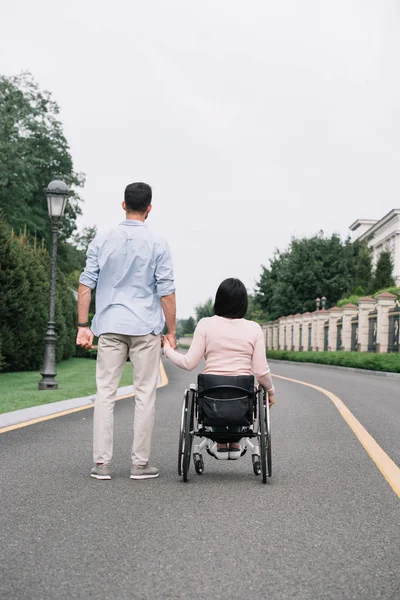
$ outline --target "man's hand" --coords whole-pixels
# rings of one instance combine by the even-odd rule
[[[177,345],[176,336],[176,332],[168,332],[164,337],[164,344],[166,340],[174,350],[176,350],[178,346]]]
[[[89,327],[79,327],[78,330],[76,341],[76,345],[81,347],[85,349],[89,349],[93,348],[93,338],[94,336],[92,332]]]

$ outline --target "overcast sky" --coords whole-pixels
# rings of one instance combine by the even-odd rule
[[[60,106],[65,133],[70,144],[76,170],[87,173],[81,227],[96,224],[101,231],[124,219],[120,206],[126,183],[141,180],[152,184],[154,209],[147,224],[167,236],[173,253],[177,286],[179,317],[189,317],[197,303],[211,297],[224,277],[239,276],[251,290],[263,264],[267,265],[275,247],[284,248],[293,236],[310,235],[321,229],[346,235],[350,224],[358,218],[379,218],[400,204],[400,3],[395,0],[201,0],[153,0],[97,1],[16,0],[1,10],[0,71],[8,76],[29,69],[43,88],[49,89]]]

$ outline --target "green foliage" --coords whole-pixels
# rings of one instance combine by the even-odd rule
[[[354,259],[355,259],[354,278],[354,286],[352,291],[356,295],[362,296],[371,291],[372,271],[372,253],[366,241],[362,242],[357,241],[353,243]]]
[[[394,353],[380,354],[364,352],[296,352],[267,350],[267,358],[271,359],[332,365],[371,370],[400,373],[400,353]]]
[[[252,320],[259,323],[265,322],[267,319],[267,315],[259,304],[257,299],[255,295],[248,294],[248,308],[247,313],[245,319]]]
[[[357,258],[361,251],[360,247],[347,241],[343,242],[339,236],[335,234],[330,237],[324,237],[323,232],[310,238],[293,239],[287,250],[283,252],[276,250],[268,269],[264,267],[259,281],[256,287],[256,300],[269,319],[273,320],[281,316],[315,310],[315,299],[324,295],[328,298],[329,305],[333,305],[342,297],[352,292],[356,278]],[[367,271],[363,268],[358,281],[362,280],[361,274]]]
[[[4,358],[1,351],[1,338],[0,341],[0,371],[2,370],[5,360],[4,362]]]
[[[383,288],[394,286],[393,271],[393,263],[391,255],[389,251],[382,251],[379,256],[374,273],[372,285],[374,291]]]
[[[358,304],[359,299],[366,295],[364,293],[360,293],[343,298],[337,302],[337,306],[341,307],[349,303]],[[375,297],[382,293],[387,292],[391,293],[395,295],[400,295],[400,288],[395,286],[381,289],[370,295],[373,297]]]
[[[30,241],[26,234],[15,236],[0,215],[0,336],[2,348],[3,364],[2,369],[10,371],[38,369],[43,359],[44,337],[47,325],[49,304],[50,260],[46,250],[42,245],[38,247]],[[56,312],[55,316],[57,336],[57,361],[73,355],[75,350],[76,303],[66,277],[58,270],[57,277]]]
[[[183,336],[187,336],[193,334],[195,329],[196,324],[194,318],[190,317],[186,320],[181,320],[180,323],[180,335]]]
[[[195,308],[196,318],[197,322],[201,320],[203,318],[210,317],[214,315],[213,302],[211,298],[210,297],[207,301],[202,304],[197,305]]]
[[[86,254],[89,245],[93,240],[97,234],[97,226],[95,225],[91,227],[86,227],[80,232],[74,235],[74,242],[77,248],[82,251]]]
[[[364,294],[363,294],[359,296],[357,295],[352,295],[342,299],[337,302],[337,306],[340,307],[341,307],[347,304],[353,304],[357,305],[357,304],[359,300]]]
[[[372,295],[376,296],[382,293],[387,292],[397,295],[400,295],[400,287],[392,286],[385,288],[379,290]]]
[[[58,117],[59,109],[49,92],[40,90],[37,84],[28,72],[15,77],[0,76],[0,206],[3,210],[8,224],[18,233],[23,230],[40,240],[45,240],[46,246],[50,248],[50,230],[47,203],[44,190],[52,179],[61,178],[72,188],[67,205],[65,215],[60,223],[60,239],[66,241],[76,229],[76,218],[81,213],[80,198],[74,189],[82,186],[84,182],[83,175],[75,173],[68,144],[64,136],[61,123]],[[63,246],[60,245],[60,265],[65,259]]]

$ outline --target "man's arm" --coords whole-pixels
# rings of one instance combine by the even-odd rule
[[[93,334],[88,325],[84,326],[79,325],[79,324],[88,323],[90,302],[91,302],[91,289],[80,282],[78,290],[78,329],[76,344],[82,347],[85,349],[93,348]]]
[[[162,308],[164,315],[168,332],[166,336],[173,349],[177,348],[176,337],[176,296],[174,292],[166,296],[161,297]]]
[[[76,344],[86,349],[93,348],[93,335],[88,324],[89,312],[91,297],[91,290],[96,286],[99,272],[98,253],[98,247],[96,237],[88,247],[86,265],[84,270],[80,277],[80,282],[78,290],[78,323],[87,323],[88,325],[83,327],[78,325],[78,330]]]
[[[172,260],[168,244],[164,243],[156,262],[155,276],[158,295],[159,295],[168,331],[167,338],[174,349],[177,347],[176,340],[176,305],[175,288],[173,271]]]

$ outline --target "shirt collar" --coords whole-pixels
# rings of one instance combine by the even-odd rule
[[[127,219],[123,221],[120,225],[136,226],[143,227],[141,226],[147,227],[147,224],[141,221],[137,220],[129,219]]]

